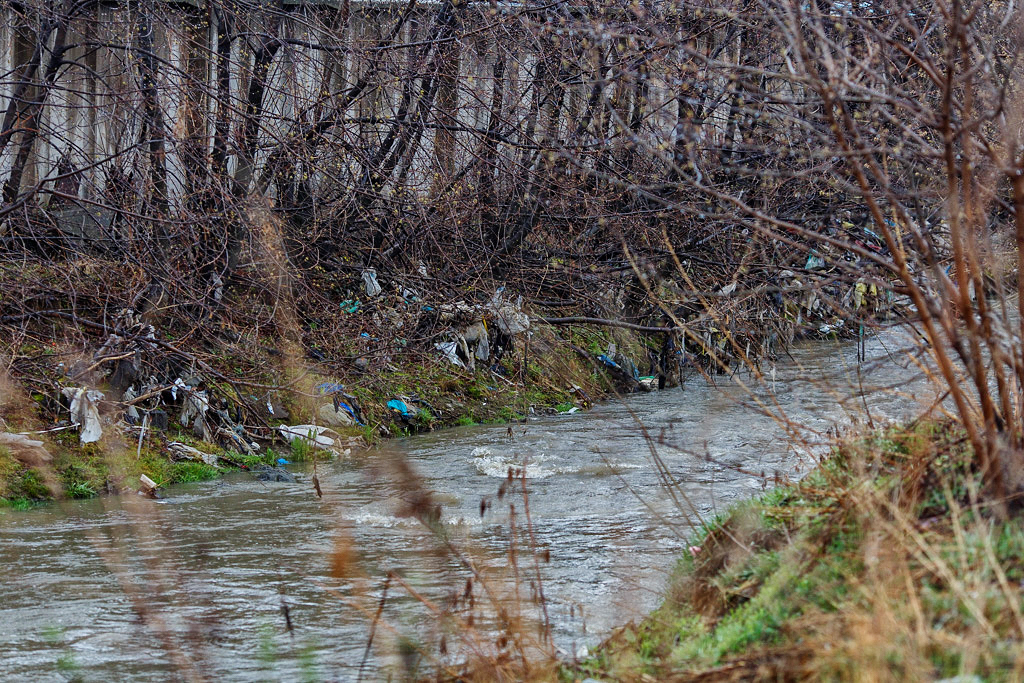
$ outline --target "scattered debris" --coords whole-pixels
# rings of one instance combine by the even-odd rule
[[[515,336],[530,329],[530,319],[522,310],[522,296],[520,295],[514,304],[504,301],[504,287],[498,287],[488,306],[495,318],[496,323],[501,332],[510,336]]]
[[[824,258],[812,252],[808,257],[805,265],[805,269],[810,270],[815,270],[824,268],[826,264]]]
[[[348,427],[354,424],[364,426],[361,412],[356,397],[346,392],[344,384],[333,382],[323,382],[315,386],[315,392],[320,395],[331,396],[332,403],[321,406],[318,410],[318,414],[329,426]]]
[[[466,368],[465,364],[459,356],[458,351],[459,345],[457,341],[449,341],[445,342],[440,342],[435,344],[435,349],[440,350],[447,360],[458,367],[462,368]]]
[[[592,406],[593,402],[589,395],[580,387],[574,384],[567,388],[570,394],[576,397],[582,408],[586,409]]]
[[[476,359],[486,362],[490,356],[489,339],[488,331],[485,322],[482,320],[471,325],[464,330],[461,335],[461,339],[468,345],[476,344],[475,355]]]
[[[81,443],[90,443],[98,441],[102,436],[102,429],[97,404],[105,395],[99,391],[82,388],[64,387],[62,391],[63,395],[71,400],[70,410],[71,421],[79,426]]]
[[[184,396],[184,405],[179,420],[182,426],[187,428],[192,425],[193,433],[196,437],[206,441],[212,440],[209,426],[206,421],[206,414],[209,407],[209,396],[207,391],[198,389],[200,382],[189,383],[179,378],[175,380],[173,391],[175,395],[180,388]]]
[[[375,269],[370,268],[362,271],[362,278],[365,291],[368,297],[374,298],[381,294],[382,288],[377,279],[377,274]]]
[[[412,411],[404,401],[400,399],[392,399],[387,402],[387,407],[391,410],[399,414],[402,418],[407,420],[415,417],[416,412]]]
[[[129,403],[140,395],[135,391],[134,384],[132,384],[123,392],[122,401],[129,404],[126,412],[126,416],[130,424],[137,424],[141,421],[141,417],[136,406]]]

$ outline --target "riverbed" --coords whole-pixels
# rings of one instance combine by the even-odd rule
[[[158,502],[130,496],[71,501],[32,510],[0,513],[0,676],[5,680],[164,680],[180,671],[218,680],[344,680],[379,680],[395,667],[419,660],[427,667],[443,636],[450,659],[460,648],[433,609],[466,617],[465,584],[472,565],[502,602],[518,592],[526,618],[548,619],[555,648],[566,657],[596,643],[615,626],[640,617],[657,605],[668,573],[686,546],[693,524],[771,486],[778,479],[799,477],[815,464],[833,429],[911,417],[936,398],[905,353],[912,345],[905,330],[893,329],[871,337],[865,344],[866,361],[857,363],[857,344],[818,341],[799,344],[758,382],[749,374],[708,379],[694,374],[682,387],[610,401],[585,412],[532,418],[522,425],[464,427],[390,441],[377,449],[316,467],[322,498],[314,490],[310,466],[290,466],[300,474],[299,484],[258,482],[245,473],[168,490]],[[428,502],[397,480],[414,476],[432,493]],[[366,644],[389,571],[391,578],[369,652]],[[433,526],[405,513],[413,508],[440,515]],[[486,590],[475,586],[475,610],[485,613]],[[544,610],[534,606],[538,575]],[[784,429],[781,413],[801,428]]]

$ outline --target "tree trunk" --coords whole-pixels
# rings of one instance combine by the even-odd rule
[[[51,32],[48,23],[46,30],[40,32],[40,39],[32,59],[26,70],[25,78],[9,105],[2,134],[0,134],[0,153],[19,127],[23,132],[9,177],[4,185],[2,193],[3,203],[10,204],[15,201],[19,193],[24,173],[29,162],[32,148],[39,133],[39,124],[46,100],[53,85],[60,67],[63,63],[63,56],[66,49],[66,37],[69,18],[66,14],[62,14],[55,24],[56,33],[53,47],[50,51],[43,79],[34,98],[18,113],[13,115],[24,122],[19,126],[7,123],[8,116],[17,111],[17,102],[27,94],[27,89],[31,84],[31,75],[37,71],[42,58],[42,52]]]

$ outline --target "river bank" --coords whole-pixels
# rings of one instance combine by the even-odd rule
[[[921,422],[846,441],[804,479],[741,503],[700,529],[674,570],[662,605],[643,621],[620,629],[589,659],[565,671],[566,679],[635,680],[939,680],[1018,680],[1022,671],[1021,585],[1024,580],[1024,543],[1019,510],[1000,517],[981,493],[980,474],[962,432],[950,423]]]
[[[249,395],[249,405],[260,406],[260,414],[239,415],[237,431],[252,436],[259,425],[261,437],[248,452],[226,437],[201,432],[187,422],[187,398],[164,394],[145,404],[128,420],[133,396],[107,399],[120,393],[106,376],[95,385],[105,398],[96,401],[97,414],[105,428],[101,440],[81,444],[79,430],[69,423],[67,399],[49,392],[31,391],[8,379],[0,390],[0,422],[8,432],[21,432],[34,441],[34,448],[0,443],[0,505],[22,509],[53,499],[78,498],[136,490],[143,474],[160,487],[215,478],[225,473],[316,458],[347,457],[385,439],[465,425],[518,423],[535,414],[555,414],[585,410],[619,391],[637,390],[640,386],[610,361],[598,361],[609,347],[617,358],[642,358],[657,352],[656,343],[638,333],[620,329],[577,326],[567,332],[536,322],[528,339],[511,340],[510,348],[491,365],[459,366],[440,353],[404,352],[390,355],[377,371],[328,375],[325,368],[305,361],[300,371],[290,370],[286,361],[283,370],[268,372],[265,379],[284,385],[287,375],[296,376],[291,389],[265,390],[263,401]],[[298,424],[328,427],[336,445],[322,451],[301,440],[284,440],[273,430]],[[229,385],[191,380],[203,389],[203,396],[238,395]],[[380,337],[365,335],[361,342],[368,356],[391,344]],[[48,365],[56,366],[74,352],[52,348]],[[162,414],[162,425],[140,425],[139,414]],[[170,446],[181,443],[209,457],[204,461],[179,449]],[[55,375],[50,378],[57,389],[68,380]],[[221,401],[222,414],[227,415],[228,401]]]
[[[289,252],[271,232],[250,244],[247,260],[226,279],[209,273],[202,287],[164,279],[101,251],[29,256],[0,266],[0,432],[30,433],[40,449],[32,456],[7,444],[0,453],[0,504],[22,507],[50,498],[77,498],[136,489],[143,474],[160,486],[217,476],[217,471],[307,457],[280,428],[332,428],[339,455],[378,439],[473,423],[519,422],[532,413],[584,409],[615,392],[676,385],[687,371],[716,373],[774,365],[802,336],[830,339],[864,336],[864,328],[906,313],[906,301],[885,288],[886,277],[871,266],[851,273],[862,247],[776,250],[756,269],[735,255],[749,246],[746,235],[721,236],[732,247],[719,249],[717,239],[700,247],[734,255],[727,260],[680,260],[671,250],[639,259],[630,247],[603,253],[599,261],[580,243],[581,257],[516,257],[497,269],[455,279],[445,251],[405,263],[371,266],[346,251],[330,267]],[[172,462],[169,446],[175,441],[202,453],[189,462]],[[881,241],[865,232],[873,253],[885,254]],[[91,422],[89,438],[69,426]]]

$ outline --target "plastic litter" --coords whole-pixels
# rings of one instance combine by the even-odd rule
[[[350,415],[355,423],[362,426],[362,421],[361,423],[353,407],[344,402],[338,401],[336,408],[344,411]]]
[[[140,415],[137,409],[134,405],[129,405],[126,411],[126,416],[132,424],[138,423],[140,419]],[[134,390],[134,385],[130,385],[122,394],[122,401],[127,403],[135,399],[139,394]]]
[[[278,458],[276,462],[277,462],[277,464],[282,466],[290,464],[290,463],[287,459],[283,458]]]
[[[90,443],[98,441],[102,436],[102,428],[96,403],[104,398],[104,394],[100,391],[81,388],[66,387],[62,391],[63,395],[71,400],[70,411],[72,422],[77,423],[80,429],[80,443]]]
[[[837,331],[843,327],[844,327],[845,321],[840,319],[830,323],[824,323],[818,328],[818,332],[822,334],[828,334],[834,331]]]
[[[514,336],[528,330],[530,326],[530,319],[522,310],[522,296],[518,297],[515,303],[504,301],[504,287],[498,287],[488,306],[495,317],[495,321],[501,331],[507,335]]]
[[[184,405],[179,420],[182,426],[187,428],[194,422],[193,432],[204,440],[210,440],[209,426],[207,424],[205,417],[209,407],[209,394],[204,390],[196,390],[183,384],[185,396]]]
[[[415,416],[416,412],[412,411],[405,402],[399,399],[392,399],[387,402],[387,406],[388,408],[397,412],[404,418],[408,419]]]
[[[353,423],[361,426],[365,426],[361,420],[361,414],[354,396],[345,393],[345,384],[330,382],[323,382],[314,387],[315,392],[320,395],[328,395],[333,397],[333,405],[320,407],[320,416],[325,417],[324,410],[333,410],[334,415],[330,415],[329,419],[339,422],[339,426],[349,426]],[[348,403],[341,400],[343,398],[348,399]]]
[[[178,397],[178,393],[179,389],[183,389],[187,390],[189,388],[182,379],[179,377],[175,379],[175,380],[171,388],[172,400],[177,401]]]
[[[283,438],[290,442],[299,441],[311,446],[325,450],[332,450],[340,435],[329,427],[304,424],[291,426],[281,425],[276,428]]]
[[[487,331],[483,321],[479,321],[467,327],[462,333],[462,335],[467,342],[470,343],[478,342],[483,338],[487,336]]]
[[[462,300],[451,303],[447,303],[443,304],[438,307],[438,319],[443,322],[466,321],[474,319],[479,319],[479,307],[473,306]],[[423,309],[427,310],[428,306]]]
[[[854,292],[854,306],[855,310],[860,308],[864,303],[867,292],[867,284],[859,280],[855,285]]]
[[[824,268],[826,264],[824,258],[815,254],[809,254],[805,267],[808,270],[812,270]]]
[[[314,388],[317,393],[321,395],[326,395],[345,392],[345,384],[330,382],[324,382],[315,386]]]
[[[360,300],[354,300],[348,299],[340,302],[339,306],[341,310],[345,313],[351,314],[357,312],[361,304]]]
[[[457,352],[459,344],[454,341],[450,341],[446,342],[440,342],[435,344],[435,349],[440,350],[445,357],[453,364],[461,368],[466,368],[465,364],[459,356]]]
[[[222,301],[224,292],[224,282],[220,275],[214,272],[211,280],[211,284],[213,288],[212,296],[215,303],[219,303]]]
[[[618,354],[615,356],[616,361],[623,370],[635,380],[639,380],[639,370],[633,361],[628,357],[623,354]]]
[[[362,278],[367,296],[373,298],[381,294],[382,288],[377,279],[377,274],[375,269],[367,269],[362,272]]]
[[[462,336],[467,344],[477,344],[474,355],[477,360],[485,361],[489,360],[490,351],[489,344],[489,336],[486,325],[483,321],[478,321],[464,330]]]

